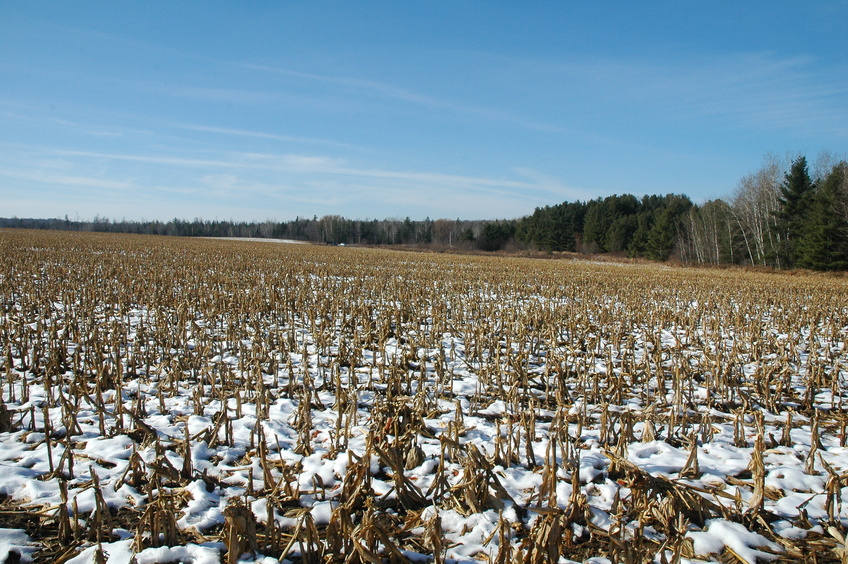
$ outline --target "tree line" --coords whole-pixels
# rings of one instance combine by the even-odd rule
[[[631,195],[615,195],[587,202],[568,202],[536,209],[533,214],[516,221],[516,239],[548,251],[603,252],[660,260],[672,258],[688,264],[728,264],[761,266],[782,269],[802,268],[827,271],[848,270],[848,164],[823,154],[812,172],[805,156],[797,156],[784,167],[778,158],[770,155],[759,170],[742,178],[730,198],[711,200],[697,206],[685,195],[646,196],[639,199]]]
[[[0,218],[0,227],[74,230],[183,236],[276,238],[328,244],[395,245],[435,248],[475,249],[485,251],[536,249],[549,252],[611,253],[662,261],[673,259],[689,264],[730,264],[763,266],[781,269],[848,270],[848,164],[824,155],[812,173],[804,155],[788,160],[785,167],[776,157],[768,157],[759,170],[742,178],[730,198],[711,200],[699,205],[680,194],[637,196],[627,194],[539,207],[530,215],[517,219],[495,220],[404,219],[354,220],[337,215],[296,219],[285,222],[238,222],[222,220],[120,221],[97,217],[92,220]]]
[[[812,173],[805,156],[797,156],[784,171],[778,159],[770,156],[759,170],[742,178],[729,200],[716,199],[692,208],[684,219],[676,248],[682,260],[696,263],[757,265],[782,269],[801,268],[830,271],[848,270],[848,165],[844,160],[830,165],[831,158],[824,154]]]
[[[147,220],[135,221],[111,219],[97,216],[92,220],[71,220],[67,216],[63,219],[11,218],[0,218],[0,228],[18,228],[140,234],[189,237],[223,237],[285,239],[326,244],[393,245],[455,247],[469,249],[478,248],[497,251],[505,241],[488,245],[485,239],[499,221],[428,219],[416,221],[410,219],[352,220],[336,215],[327,215],[322,217],[298,218],[290,221],[240,222],[224,220],[206,220],[197,218],[192,221],[176,218],[169,221]],[[511,228],[513,222],[503,222]]]

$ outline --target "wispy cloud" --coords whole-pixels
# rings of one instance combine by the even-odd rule
[[[325,139],[276,134],[260,131],[255,131],[229,128],[191,124],[173,124],[177,128],[192,131],[211,133],[234,136],[273,140],[300,144],[317,145],[364,151],[367,150],[361,146]]]
[[[95,199],[99,192],[105,202],[112,199],[149,201],[153,198],[188,198],[228,205],[249,205],[308,214],[320,208],[351,217],[411,215],[410,209],[418,210],[421,216],[464,216],[488,212],[503,217],[516,217],[554,199],[585,197],[583,192],[571,189],[557,179],[527,169],[511,170],[512,178],[449,174],[427,171],[395,170],[365,166],[327,155],[248,153],[244,152],[197,158],[192,156],[119,153],[38,148],[38,161],[20,157],[15,164],[0,164],[0,176],[55,187],[78,187],[82,198]],[[47,163],[51,157],[57,163],[52,171]],[[141,168],[130,167],[128,163],[138,163]]]
[[[508,123],[532,130],[563,132],[563,129],[557,125],[540,121],[500,108],[470,105],[424,94],[383,82],[358,78],[310,73],[265,65],[249,63],[230,63],[236,66],[261,72],[283,75],[312,81],[339,85],[367,92],[382,97],[430,108],[442,109],[461,114],[471,115],[489,121]]]
[[[31,181],[43,184],[68,186],[116,190],[125,190],[133,188],[133,183],[129,181],[107,179],[96,177],[52,173],[38,170],[26,169],[13,169],[0,167],[0,176],[13,179]]]
[[[580,188],[576,188],[568,185],[559,178],[528,168],[521,167],[513,169],[514,172],[529,179],[536,186],[536,190],[546,194],[546,199],[552,195],[557,198],[553,201],[564,200],[589,200],[599,195]]]
[[[230,103],[244,105],[265,105],[277,102],[280,98],[279,92],[254,89],[226,88],[203,86],[193,86],[171,83],[148,81],[126,81],[126,86],[135,91],[142,91],[155,94],[207,102]]]
[[[848,65],[824,68],[817,58],[803,55],[783,56],[768,52],[737,52],[737,53],[696,56],[672,53],[649,61],[633,57],[565,57],[558,60],[524,59],[475,53],[479,65],[497,69],[508,90],[510,81],[562,101],[559,108],[547,101],[539,106],[532,117],[515,110],[522,98],[514,98],[499,106],[472,105],[425,94],[382,81],[301,71],[251,63],[230,63],[243,68],[315,82],[341,86],[389,99],[540,131],[567,133],[574,131],[567,116],[577,116],[580,122],[587,118],[605,122],[608,114],[621,114],[623,119],[695,125],[696,120],[710,119],[740,126],[784,130],[828,131],[840,136],[848,135],[848,111],[842,101],[848,96]]]
[[[103,120],[70,119],[66,116],[78,113],[86,114],[86,111],[76,112],[72,110],[65,109],[60,113],[44,105],[37,105],[6,98],[0,100],[0,106],[5,107],[6,111],[0,113],[0,117],[14,123],[16,127],[36,127],[49,128],[57,126],[64,131],[96,137],[111,137],[115,138],[127,136],[142,137],[149,137],[154,133],[152,129],[126,126],[107,123]],[[125,121],[132,119],[136,121],[141,121],[134,116],[123,113],[118,116],[103,109],[98,109],[100,117]],[[151,120],[147,119],[148,125]]]
[[[68,157],[82,157],[92,159],[97,159],[107,161],[119,161],[178,166],[196,168],[236,167],[243,166],[248,166],[230,160],[206,159],[164,156],[141,154],[129,154],[109,153],[90,151],[67,150],[59,149],[54,152],[58,155]]]
[[[648,61],[632,58],[609,58],[597,57],[556,61],[512,60],[509,65],[525,69],[529,80],[545,80],[559,84],[567,104],[573,99],[574,106],[585,113],[620,113],[623,119],[639,119],[656,123],[696,124],[701,119],[720,120],[725,124],[771,129],[802,129],[817,133],[828,131],[844,136],[848,124],[848,110],[843,102],[848,94],[848,65],[824,67],[814,57],[802,56],[781,57],[771,53],[736,53],[723,55],[688,57],[671,54],[664,58]]]
[[[307,174],[319,174],[362,177],[375,179],[411,181],[422,184],[436,184],[479,189],[536,189],[540,187],[539,183],[523,181],[428,172],[388,170],[351,166],[343,159],[333,157],[295,154],[233,153],[226,158],[216,159],[205,159],[165,156],[110,153],[66,150],[56,150],[57,155],[83,157],[92,159],[136,162],[194,168],[223,168],[260,170]]]
[[[452,107],[449,102],[381,82],[351,77],[325,75],[292,70],[279,67],[249,63],[234,62],[229,64],[246,69],[305,79],[310,81],[321,82],[350,87],[358,89],[371,91],[388,97],[413,103],[437,107]]]

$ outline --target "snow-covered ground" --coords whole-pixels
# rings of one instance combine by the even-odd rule
[[[281,258],[243,250],[238,258],[211,241],[209,249],[167,274],[155,271],[162,256],[134,255],[116,246],[63,254],[59,245],[27,266],[4,263],[3,287],[0,439],[0,563],[15,551],[21,561],[112,562],[236,562],[236,548],[243,562],[301,561],[322,553],[352,560],[512,562],[518,553],[535,563],[550,558],[541,545],[554,546],[560,561],[650,559],[770,561],[802,558],[809,549],[838,560],[848,517],[842,502],[848,469],[843,403],[848,362],[848,310],[839,280],[764,278],[746,274],[653,272],[646,266],[565,264],[313,248]],[[117,279],[109,264],[122,264],[151,287]],[[132,285],[125,303],[112,291]],[[195,259],[207,265],[207,274],[197,278]]]

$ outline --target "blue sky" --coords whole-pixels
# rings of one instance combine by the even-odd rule
[[[848,2],[474,2],[320,1],[306,2],[0,2],[0,216],[141,219],[201,218],[256,221],[337,214],[358,219],[391,217],[487,219],[520,217],[540,206],[613,194],[685,193],[697,201],[730,195],[741,176],[758,169],[767,153],[848,155]]]

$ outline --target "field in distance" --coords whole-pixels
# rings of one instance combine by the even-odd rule
[[[659,267],[651,264],[614,264],[414,253],[372,249],[100,234],[0,230],[0,562],[323,562],[521,562],[844,561],[848,508],[842,506],[848,472],[845,401],[848,372],[848,285],[845,278]]]

